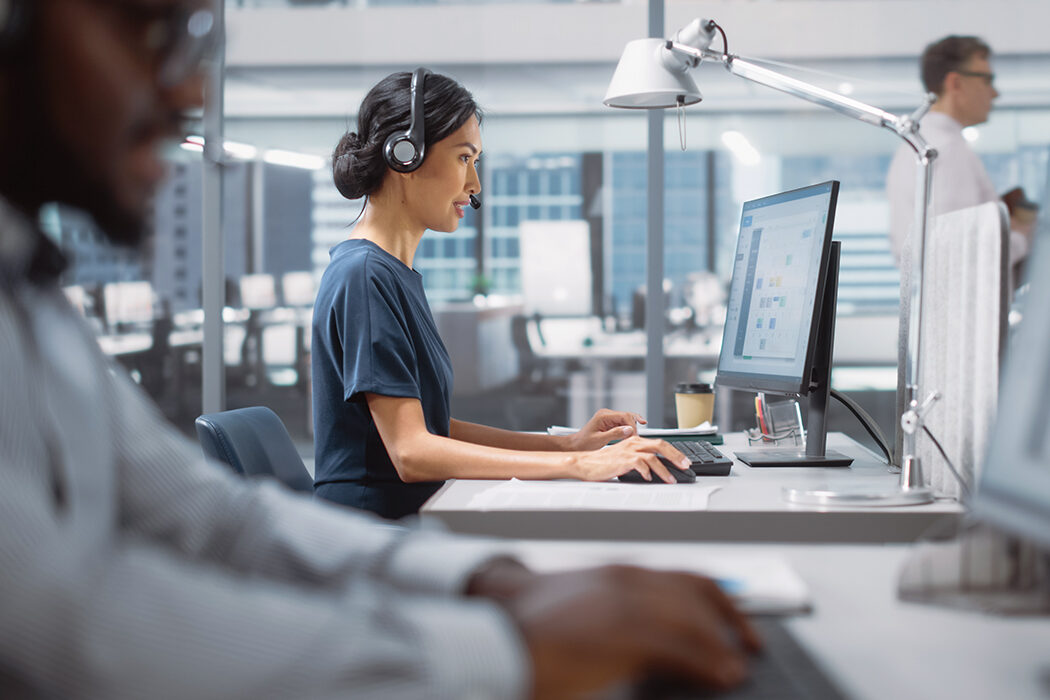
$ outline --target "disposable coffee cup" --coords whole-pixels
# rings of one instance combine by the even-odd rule
[[[704,383],[678,383],[675,388],[675,399],[678,429],[691,428],[712,420],[713,412],[714,393],[711,385]]]

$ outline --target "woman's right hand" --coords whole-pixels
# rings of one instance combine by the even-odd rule
[[[672,462],[686,469],[690,466],[690,460],[666,441],[633,436],[619,442],[591,452],[578,453],[575,468],[577,478],[588,481],[605,481],[635,469],[647,480],[659,479],[665,482],[673,484],[677,482],[668,469],[659,459],[657,455],[662,455]]]

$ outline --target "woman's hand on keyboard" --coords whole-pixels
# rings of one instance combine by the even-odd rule
[[[684,469],[690,467],[690,460],[665,440],[650,439],[633,436],[599,450],[574,454],[572,471],[580,480],[595,481],[604,481],[614,478],[635,469],[647,480],[657,479],[673,484],[677,482],[657,455],[661,455]]]

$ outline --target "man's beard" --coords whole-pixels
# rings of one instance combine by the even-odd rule
[[[10,91],[7,96],[8,129],[6,154],[0,172],[0,192],[32,216],[45,203],[56,202],[72,206],[90,215],[102,233],[112,244],[137,249],[143,241],[145,228],[145,212],[135,212],[121,206],[101,175],[101,169],[84,162],[75,149],[60,138],[60,132],[46,107],[36,60],[30,59],[24,68],[11,71]]]

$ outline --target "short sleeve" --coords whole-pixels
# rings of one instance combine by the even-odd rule
[[[412,324],[409,315],[411,311],[400,283],[395,274],[384,266],[370,261],[370,256],[365,256],[363,263],[354,276],[358,278],[348,286],[350,290],[357,289],[360,293],[350,295],[344,300],[342,324],[344,331],[343,372],[344,401],[363,401],[366,393],[421,399],[421,392],[417,370],[419,361],[411,333]]]

